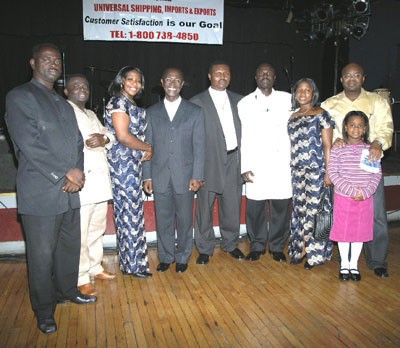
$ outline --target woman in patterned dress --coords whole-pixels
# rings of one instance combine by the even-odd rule
[[[291,229],[288,252],[292,264],[299,264],[306,257],[304,268],[310,269],[317,265],[323,264],[331,258],[333,245],[331,241],[326,242],[318,241],[313,238],[313,221],[319,205],[321,195],[331,184],[326,170],[332,143],[332,135],[334,122],[326,111],[317,106],[319,92],[313,80],[308,78],[302,78],[293,86],[292,104],[294,111],[288,122],[288,131],[291,143],[291,164],[293,195],[293,209],[291,221]],[[331,204],[327,198],[325,205]]]
[[[144,141],[144,134],[147,124],[144,110],[136,105],[134,97],[141,93],[144,87],[144,78],[142,72],[137,68],[127,66],[120,70],[110,85],[108,91],[111,96],[105,111],[105,124],[116,137],[116,142],[107,153],[112,183],[115,221],[117,230],[117,246],[120,268],[123,273],[132,275],[141,278],[148,278],[153,275],[149,272],[149,266],[145,233],[144,232],[142,187],[142,161],[151,159],[152,153],[152,147]]]

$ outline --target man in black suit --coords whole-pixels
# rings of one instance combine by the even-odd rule
[[[215,201],[218,196],[219,214],[219,225],[222,238],[221,249],[229,253],[233,257],[240,260],[244,259],[244,255],[237,247],[240,231],[240,216],[242,189],[242,180],[240,170],[240,151],[241,127],[237,105],[242,96],[227,90],[231,77],[231,72],[228,64],[218,60],[210,65],[208,77],[211,84],[210,88],[193,97],[190,101],[202,107],[205,116],[206,144],[205,179],[204,185],[197,195],[197,201],[195,225],[195,242],[200,254],[197,260],[197,264],[207,264],[216,244],[213,226],[213,210]]]
[[[180,92],[184,84],[184,76],[180,69],[168,68],[163,73],[161,83],[165,92],[165,99],[150,107],[146,112],[148,123],[146,131],[146,139],[152,146],[155,154],[151,160],[143,163],[144,191],[149,194],[154,194],[157,230],[159,264],[156,271],[162,272],[166,271],[172,263],[176,261],[176,272],[185,272],[193,247],[193,211],[194,193],[198,191],[204,178],[205,138],[204,120],[201,108],[180,97]],[[177,246],[175,249],[175,219],[177,230]]]
[[[55,308],[58,301],[71,301],[78,304],[95,302],[97,297],[83,295],[78,291],[77,286],[80,246],[80,205],[78,191],[84,186],[83,161],[83,142],[72,107],[65,100],[53,90],[54,84],[61,74],[62,64],[59,48],[52,44],[47,43],[34,46],[30,63],[34,75],[31,81],[15,88],[6,96],[6,121],[18,162],[17,181],[18,210],[21,215],[26,241],[30,296],[32,308],[37,319],[38,328],[45,333],[53,333],[58,329],[54,319]]]

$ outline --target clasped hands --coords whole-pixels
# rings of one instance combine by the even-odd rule
[[[66,175],[66,181],[63,187],[63,191],[69,193],[74,193],[79,191],[83,188],[85,181],[85,176],[83,172],[78,168],[72,168]]]
[[[85,142],[86,146],[90,148],[104,147],[106,145],[106,141],[104,137],[104,134],[98,133],[93,133],[89,135],[90,137]]]

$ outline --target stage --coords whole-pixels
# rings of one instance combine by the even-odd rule
[[[0,197],[0,254],[20,254],[25,253],[25,247],[22,229],[17,212],[16,192],[1,192]],[[382,164],[384,175],[387,217],[390,222],[400,220],[400,153],[392,151],[386,154]],[[155,243],[157,239],[154,205],[152,197],[145,197],[144,208],[146,234],[148,243]],[[107,227],[104,239],[104,246],[107,248],[115,248],[116,244],[115,229],[113,214],[112,202],[109,202],[108,217]],[[243,194],[242,203],[241,224],[240,229],[241,235],[246,236],[245,217],[245,197]],[[215,207],[214,216],[214,228],[217,236],[219,236],[218,217],[217,207]]]

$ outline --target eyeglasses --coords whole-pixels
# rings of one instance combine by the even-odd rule
[[[264,72],[260,72],[256,74],[258,76],[263,77],[261,76],[266,76],[270,77],[275,75],[275,73],[270,71],[266,71]]]
[[[347,73],[343,75],[343,78],[346,79],[354,78],[359,79],[363,76],[361,73]]]
[[[163,82],[170,83],[174,83],[181,84],[182,82],[182,80],[178,78],[173,78],[167,77],[163,79],[165,81]]]
[[[40,58],[40,60],[46,64],[52,64],[52,63],[56,65],[61,65],[62,61],[61,59],[53,59],[50,57],[43,57],[45,58]]]

